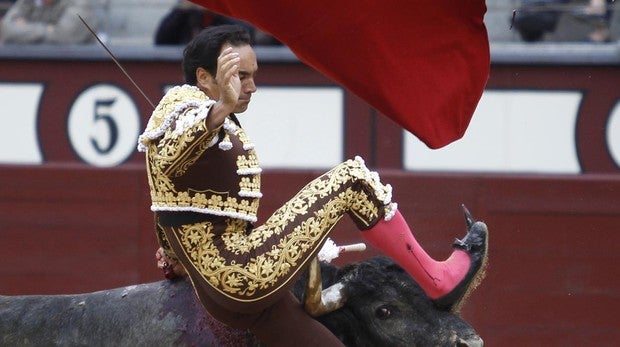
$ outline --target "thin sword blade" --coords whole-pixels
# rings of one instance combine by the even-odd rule
[[[114,55],[102,41],[94,31],[79,14],[77,15],[82,22],[99,43],[105,50],[114,62],[135,87],[152,107],[155,110],[155,105],[139,86],[125,69]]]

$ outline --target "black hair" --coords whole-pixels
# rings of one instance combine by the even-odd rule
[[[226,43],[236,47],[251,44],[251,37],[247,29],[239,25],[233,24],[231,25],[223,25],[211,26],[204,29],[191,40],[184,49],[182,65],[185,81],[188,84],[196,85],[196,70],[201,67],[208,71],[212,76],[216,76],[217,68],[217,60],[222,48]]]

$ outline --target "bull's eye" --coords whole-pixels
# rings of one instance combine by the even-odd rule
[[[375,312],[376,317],[380,319],[385,319],[389,318],[392,314],[392,313],[391,309],[387,306],[382,306],[378,308],[377,308]]]

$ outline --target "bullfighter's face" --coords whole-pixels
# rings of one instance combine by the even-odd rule
[[[250,45],[243,45],[241,46],[232,46],[232,53],[237,53],[239,57],[239,65],[238,74],[240,81],[240,90],[239,97],[233,112],[237,114],[247,111],[253,93],[257,90],[254,79],[258,69],[256,54]],[[213,78],[205,69],[205,73],[209,75],[204,85],[199,82],[200,88],[211,98],[218,101],[220,97],[220,88],[217,84],[217,77]],[[225,45],[222,50],[230,46]]]

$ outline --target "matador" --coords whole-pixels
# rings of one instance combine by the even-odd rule
[[[260,183],[262,169],[254,145],[244,131],[236,115],[245,111],[256,88],[254,77],[258,67],[255,53],[243,28],[235,26],[218,26],[205,29],[184,49],[183,68],[187,84],[171,88],[160,101],[139,140],[138,149],[146,153],[147,173],[158,239],[167,256],[183,265],[202,304],[213,317],[232,327],[250,330],[260,340],[268,346],[291,345],[296,344],[322,346],[341,345],[337,338],[308,315],[288,290],[319,251],[333,228],[343,216],[348,215],[360,231],[363,239],[395,260],[417,281],[438,306],[465,296],[465,289],[479,274],[486,255],[486,233],[470,239],[478,240],[476,244],[457,243],[451,256],[445,261],[436,261],[426,254],[417,242],[392,199],[392,187],[382,182],[378,174],[369,170],[361,157],[345,161],[309,183],[260,225],[256,225],[259,202],[263,195]]]

